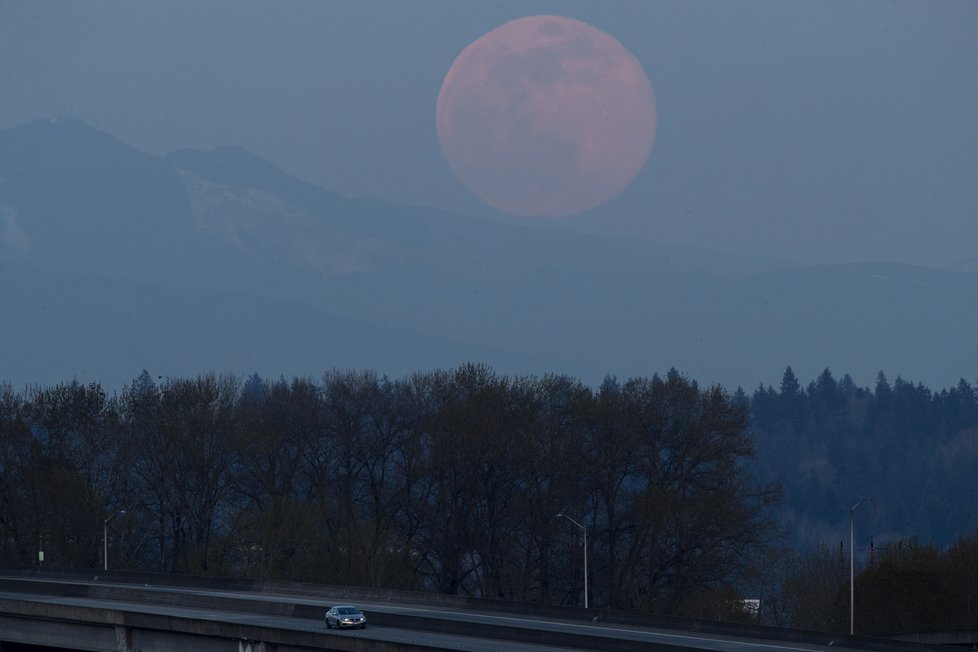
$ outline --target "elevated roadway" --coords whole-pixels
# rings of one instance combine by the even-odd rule
[[[676,619],[659,619],[631,614],[466,599],[424,594],[296,584],[235,582],[201,578],[112,574],[64,573],[62,577],[32,576],[30,571],[14,572],[0,576],[0,640],[81,650],[123,652],[142,650],[258,651],[369,650],[413,652],[446,650],[482,652],[520,650],[543,651],[721,650],[731,652],[771,652],[777,650],[889,650],[910,652],[940,650],[939,646],[868,638],[842,637],[753,626],[741,626]],[[336,632],[326,628],[322,617],[328,605],[351,601],[364,609],[370,622],[366,630]]]

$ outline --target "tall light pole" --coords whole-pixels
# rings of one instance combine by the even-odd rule
[[[104,519],[103,536],[103,570],[108,571],[108,554],[107,533],[108,535],[107,527],[109,522],[117,515],[125,515],[127,511],[123,509],[114,512]]]
[[[850,635],[854,635],[854,512],[863,503],[871,500],[871,498],[863,498],[850,508],[849,513],[850,519]]]
[[[565,514],[560,513],[555,516],[565,518],[583,531],[583,547],[584,551],[583,555],[584,577],[584,608],[588,609],[588,569],[587,556],[588,552],[587,543],[587,528],[583,525]]]

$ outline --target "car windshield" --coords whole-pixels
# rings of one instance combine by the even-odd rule
[[[337,613],[341,615],[354,615],[359,613],[359,611],[352,607],[341,607],[337,609]]]

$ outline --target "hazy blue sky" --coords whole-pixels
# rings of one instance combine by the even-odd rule
[[[243,145],[305,179],[350,196],[364,195],[488,216],[499,214],[463,189],[441,156],[433,119],[440,82],[457,54],[474,39],[508,20],[531,14],[560,14],[588,22],[616,36],[642,63],[654,86],[658,108],[657,140],[647,166],[624,194],[602,207],[559,223],[577,228],[813,262],[881,260],[978,269],[978,2],[971,0],[670,0],[533,2],[525,0],[482,2],[438,1],[260,2],[240,0],[168,2],[59,2],[0,0],[0,129],[50,115],[73,115],[151,153],[163,154],[180,147],[212,148],[224,144]]]

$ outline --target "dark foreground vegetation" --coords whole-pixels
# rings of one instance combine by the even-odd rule
[[[855,630],[857,634],[878,635],[934,631],[978,630],[978,529],[969,536],[962,537],[944,551],[911,539],[890,542],[873,551],[867,563],[854,577],[855,610]],[[773,573],[778,580],[779,596],[766,612],[779,624],[817,631],[848,632],[850,623],[849,596],[850,566],[844,548],[821,546],[800,556],[789,554],[778,560],[780,568]]]
[[[43,549],[45,566],[102,567],[103,532],[108,533],[108,563],[111,568],[357,584],[559,604],[583,603],[583,532],[571,519],[587,526],[590,605],[720,619],[760,618],[773,624],[848,632],[847,550],[797,547],[781,525],[781,482],[758,472],[752,435],[780,423],[791,392],[760,388],[752,399],[715,387],[705,388],[677,373],[603,384],[596,391],[567,376],[505,378],[477,364],[395,380],[357,371],[328,373],[319,381],[205,376],[156,382],[145,372],[115,397],[98,386],[73,383],[17,391],[0,384],[0,562],[34,564]],[[943,552],[908,539],[879,547],[858,574],[860,632],[886,633],[915,628],[976,627],[978,533]],[[797,389],[805,437],[817,437],[817,385]],[[902,603],[917,619],[890,620],[899,592],[893,586],[907,588],[914,601]],[[760,617],[743,608],[742,598],[762,598]],[[748,416],[762,408],[776,420]],[[850,400],[870,400],[857,390]]]

